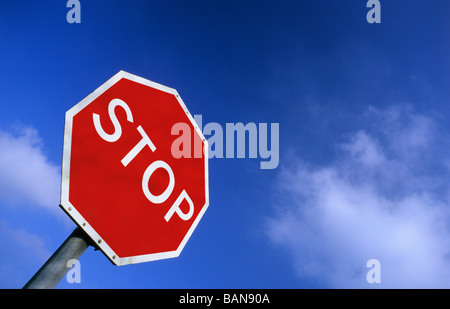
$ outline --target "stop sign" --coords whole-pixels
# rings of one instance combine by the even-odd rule
[[[208,206],[209,201],[208,184],[208,149],[207,142],[175,89],[164,86],[125,72],[121,71],[66,113],[62,173],[61,206],[70,217],[83,229],[114,264],[123,265],[180,256],[179,255]],[[175,148],[171,145],[181,132],[189,137],[185,147],[196,145],[202,150],[191,156],[172,154]]]

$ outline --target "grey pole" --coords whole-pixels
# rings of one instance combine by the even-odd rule
[[[78,259],[89,246],[91,242],[90,238],[82,230],[78,226],[64,242],[47,261],[29,281],[22,289],[50,289],[55,287],[68,271],[67,262],[72,259]]]

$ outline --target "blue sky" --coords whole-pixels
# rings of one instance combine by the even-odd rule
[[[91,247],[80,257],[82,282],[71,285],[62,279],[59,288],[249,288],[450,287],[450,188],[449,105],[450,73],[449,66],[450,4],[443,0],[417,1],[381,1],[381,24],[368,24],[366,0],[334,1],[81,1],[81,24],[68,24],[66,1],[1,1],[0,6],[0,215],[0,288],[21,288],[76,227],[59,208],[60,173],[65,112],[119,71],[123,70],[176,89],[192,114],[202,114],[204,123],[280,123],[280,165],[274,170],[260,170],[260,159],[210,159],[210,206],[179,258],[119,267],[113,266],[102,254]],[[366,261],[374,258],[380,260],[382,283],[369,285],[366,280]]]

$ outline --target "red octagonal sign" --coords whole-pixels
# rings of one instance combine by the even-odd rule
[[[123,265],[179,256],[189,238],[208,206],[208,145],[200,130],[175,89],[164,86],[125,72],[121,71],[66,113],[62,174],[61,206],[70,216],[92,239],[114,264]],[[195,150],[191,156],[179,155],[179,147],[187,147],[191,145]],[[189,134],[190,143],[174,143],[179,136]]]

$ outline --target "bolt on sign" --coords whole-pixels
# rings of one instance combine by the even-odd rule
[[[62,172],[61,207],[90,237],[108,258],[117,266],[175,257],[179,255],[208,207],[209,202],[208,179],[208,143],[176,90],[153,82],[126,72],[120,71],[86,98],[66,112]],[[171,130],[176,123],[185,123],[190,127],[194,145],[201,145],[202,155],[191,158],[175,158],[171,152],[172,137]]]

